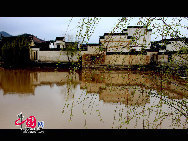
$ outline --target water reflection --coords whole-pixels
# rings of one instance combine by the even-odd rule
[[[0,71],[0,88],[5,92],[2,94],[26,94],[24,95],[30,94],[34,95],[35,88],[38,86],[43,85],[51,85],[55,84],[60,86],[66,84],[70,82],[72,82],[74,85],[79,83],[79,74],[77,73],[70,73],[69,71],[59,72],[55,71],[39,70],[4,70],[4,69]]]
[[[3,89],[4,93],[5,94],[12,93],[19,94],[17,93],[22,94],[34,94],[34,88],[32,84],[33,84],[31,79],[30,72],[23,70],[1,70],[0,73],[0,88]]]
[[[47,123],[46,128],[136,128],[140,129],[147,128],[187,128],[187,104],[188,88],[185,81],[177,78],[166,73],[163,74],[149,71],[148,72],[138,71],[113,71],[91,70],[83,70],[80,72],[65,70],[53,71],[55,70],[8,70],[2,69],[0,72],[0,87],[2,91],[0,91],[0,118],[0,128],[16,128],[13,123],[10,125],[9,120],[14,121],[17,114],[21,112],[37,114]],[[16,95],[33,96],[26,98],[17,98]],[[7,114],[12,116],[8,118]]]
[[[186,98],[188,94],[188,88],[187,90],[186,82],[179,81],[173,76],[166,76],[166,74],[158,74],[153,72],[125,71],[96,71],[86,70],[82,72],[81,88],[87,88],[87,91],[90,92],[98,93],[102,96],[105,92],[112,96],[113,92],[115,97],[122,93],[132,95],[134,95],[135,91],[137,91],[136,94],[138,95],[143,94],[146,90],[144,89],[153,89],[159,91],[157,92],[162,92],[167,95],[168,95],[169,98],[182,99],[184,95]]]

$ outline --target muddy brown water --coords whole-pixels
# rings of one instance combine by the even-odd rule
[[[44,121],[44,129],[114,129],[118,128],[125,129],[187,129],[188,125],[187,117],[188,87],[187,82],[165,73],[156,73],[152,71],[116,71],[88,70],[75,71],[71,72],[68,70],[60,70],[56,71],[52,69],[50,70],[44,69],[30,70],[26,69],[20,70],[14,70],[0,69],[0,129],[18,129],[21,127],[15,125],[15,122],[18,118],[18,114],[22,112],[24,120],[30,116],[35,116],[37,121]],[[24,122],[23,127],[27,126]]]

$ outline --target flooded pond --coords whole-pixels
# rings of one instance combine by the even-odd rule
[[[115,129],[119,128],[124,129],[186,129],[188,128],[187,112],[188,92],[188,86],[186,82],[171,75],[166,73],[155,73],[151,71],[113,71],[91,70],[83,70],[76,72],[65,70],[61,70],[57,71],[40,69],[36,70],[10,70],[2,69],[0,72],[0,129],[19,129],[20,127],[16,126],[14,121],[18,119],[17,115],[22,112],[24,119],[30,116],[35,116],[37,121],[44,121],[44,129]]]

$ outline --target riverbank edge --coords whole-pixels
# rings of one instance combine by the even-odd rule
[[[62,69],[79,71],[85,69],[103,70],[106,71],[113,71],[111,70],[118,71],[124,70],[133,71],[152,71],[164,73],[170,73],[180,78],[188,81],[188,77],[187,72],[188,67],[183,67],[184,70],[186,70],[184,76],[182,73],[182,67],[177,67],[166,65],[133,65],[129,66],[123,65],[90,65],[87,67],[83,67],[80,62],[73,63],[71,62],[66,63],[56,62],[52,63],[46,62],[32,62],[26,65],[14,66],[3,65],[5,64],[1,63],[0,65],[0,69],[45,69],[54,70],[58,70]]]

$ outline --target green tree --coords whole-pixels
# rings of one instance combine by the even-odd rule
[[[70,64],[72,62],[73,63],[73,59],[72,58],[73,58],[74,55],[76,55],[76,53],[78,52],[78,49],[77,49],[78,43],[77,42],[71,42],[67,45],[64,50],[66,51],[67,54],[68,60]],[[71,60],[72,59],[72,60]]]
[[[29,63],[30,59],[30,52],[29,50],[30,42],[28,38],[22,36],[18,36],[18,37],[11,39],[7,39],[4,43],[2,47],[2,56],[4,63],[5,66],[23,66]]]

